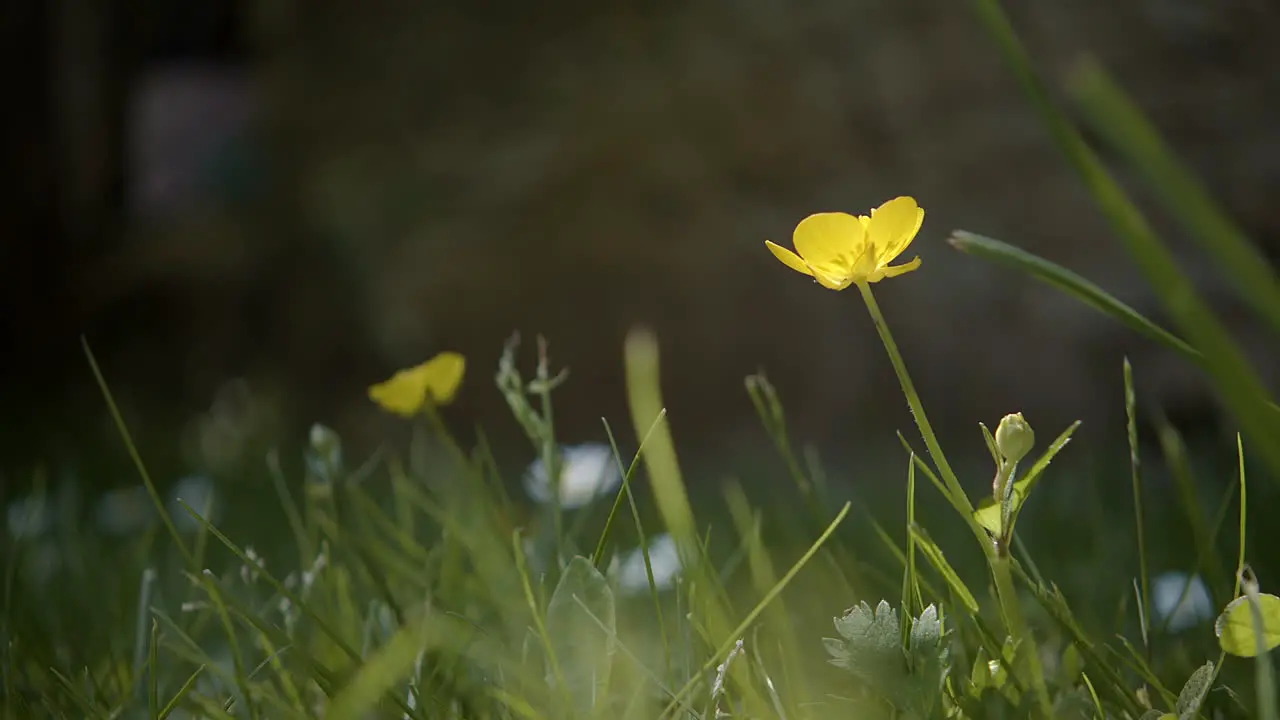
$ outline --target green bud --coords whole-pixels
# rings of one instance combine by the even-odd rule
[[[1026,456],[1034,446],[1035,440],[1034,432],[1030,425],[1026,422],[1021,413],[1008,414],[1002,419],[995,433],[996,448],[1008,463],[1016,463]]]

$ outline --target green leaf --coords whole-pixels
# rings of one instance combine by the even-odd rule
[[[911,620],[907,650],[904,654],[898,612],[882,599],[874,610],[864,601],[833,621],[841,639],[823,638],[831,663],[848,671],[865,686],[911,717],[930,717],[940,698],[949,666],[950,651],[937,609],[934,605],[927,606],[918,619]]]
[[[1280,646],[1280,597],[1268,594],[1259,594],[1258,598],[1262,619],[1262,627],[1258,628],[1254,621],[1248,598],[1243,596],[1237,598],[1228,604],[1215,623],[1215,633],[1218,637],[1221,648],[1225,652],[1238,657],[1256,657],[1258,653],[1258,637],[1261,636],[1268,651]]]
[[[979,612],[979,606],[975,598],[947,561],[943,552],[931,539],[922,526],[914,523],[907,528],[917,543],[918,550],[923,553],[933,567],[941,574],[948,585],[970,612],[975,614]]]
[[[984,423],[978,422],[984,438],[985,442],[994,462],[998,467],[1001,463],[1002,459],[996,444],[995,439],[990,430],[986,427]]]
[[[1023,504],[1047,467],[1056,456],[1069,442],[1071,437],[1080,424],[1080,421],[1076,421],[1059,435],[1025,475],[1014,482],[1011,490],[1012,509],[1011,524],[1016,524],[1016,519]],[[978,523],[994,535],[1001,535],[1001,506],[997,504],[993,498],[985,498],[973,515]]]
[[[1177,699],[1175,710],[1177,715],[1177,720],[1194,720],[1199,714],[1200,709],[1213,683],[1215,666],[1212,662],[1208,662],[1193,673],[1181,690]]]
[[[874,611],[865,601],[847,610],[843,616],[834,619],[834,625],[841,639],[823,638],[830,663],[848,671],[862,684],[899,708],[897,699],[906,697],[909,693],[908,668],[902,645],[901,631],[897,613],[886,600],[881,600]]]
[[[907,697],[906,706],[919,718],[931,717],[937,701],[941,695],[950,665],[950,650],[946,642],[947,634],[944,630],[936,607],[931,604],[922,611],[920,617],[912,621],[909,640],[908,653],[912,684],[917,690]]]
[[[569,563],[548,604],[546,625],[551,644],[568,690],[579,715],[587,717],[606,696],[616,643],[616,612],[613,594],[606,579],[587,558],[578,556]]]

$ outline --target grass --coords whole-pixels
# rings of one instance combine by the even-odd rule
[[[166,504],[113,401],[105,373],[85,351],[160,524],[127,540],[98,537],[70,521],[52,537],[19,534],[7,544],[0,666],[3,718],[863,718],[1278,718],[1270,650],[1280,642],[1280,599],[1266,593],[1270,531],[1266,511],[1280,475],[1280,410],[1153,229],[1041,82],[997,1],[973,0],[973,6],[1049,131],[1164,304],[1177,328],[1164,329],[1077,274],[999,240],[957,230],[953,246],[1048,284],[1198,365],[1223,398],[1239,431],[1235,456],[1210,459],[1233,469],[1231,482],[1206,482],[1202,458],[1133,391],[1136,368],[1118,356],[1129,430],[1114,452],[1071,445],[1074,428],[1041,428],[1033,456],[1008,458],[1003,432],[980,427],[949,460],[869,285],[859,286],[872,323],[849,332],[877,332],[909,402],[918,433],[890,427],[868,442],[902,444],[901,462],[853,499],[829,482],[821,459],[787,431],[783,401],[763,374],[745,380],[775,458],[738,460],[761,477],[732,477],[719,485],[721,503],[691,491],[663,408],[659,340],[643,330],[629,335],[625,351],[630,418],[602,422],[600,437],[621,480],[614,492],[578,508],[545,503],[526,521],[486,443],[464,448],[450,433],[447,413],[430,408],[414,420],[414,441],[350,467],[333,430],[315,428],[298,478],[273,453],[262,485],[237,502],[254,510],[214,523],[205,507]],[[1153,127],[1096,64],[1083,62],[1069,94],[1205,249],[1264,320],[1280,318],[1276,278],[1247,239],[1160,142]],[[514,341],[497,369],[496,385],[550,476],[553,495],[572,473],[555,437],[553,395],[567,375],[552,370],[541,342],[533,377],[525,381]],[[990,476],[962,478],[953,459],[990,453]],[[1157,576],[1173,567],[1190,573],[1170,603]],[[1155,418],[1157,444],[1140,443],[1139,418]],[[51,551],[63,562],[51,577],[39,571]],[[1206,594],[1209,607],[1170,612]],[[1163,467],[1171,493],[1150,488]],[[994,493],[967,495],[995,476]]]

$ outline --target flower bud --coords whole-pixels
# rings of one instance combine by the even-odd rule
[[[1007,462],[1016,463],[1028,454],[1033,447],[1035,442],[1034,432],[1030,425],[1026,422],[1021,413],[1008,414],[1002,419],[995,433],[995,440],[997,449]]]

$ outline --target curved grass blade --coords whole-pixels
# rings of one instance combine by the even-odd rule
[[[1168,210],[1217,262],[1222,272],[1233,280],[1230,284],[1276,329],[1280,331],[1280,281],[1270,263],[1188,169],[1178,161],[1153,124],[1097,61],[1091,58],[1081,62],[1070,74],[1068,87],[1096,131],[1140,173]]]
[[[1087,279],[1070,270],[1017,247],[993,238],[957,229],[948,240],[949,244],[962,252],[984,258],[1026,273],[1057,289],[1064,291],[1093,308],[1117,320],[1139,334],[1176,352],[1198,365],[1204,366],[1203,355],[1181,339]]]
[[[1280,434],[1280,415],[1265,405],[1270,396],[1243,352],[1180,269],[1173,255],[1063,111],[1055,105],[998,0],[974,0],[976,10],[1051,136],[1101,210],[1190,345],[1204,353],[1204,367],[1243,430],[1258,443],[1276,481],[1280,482],[1280,445],[1271,441]]]

